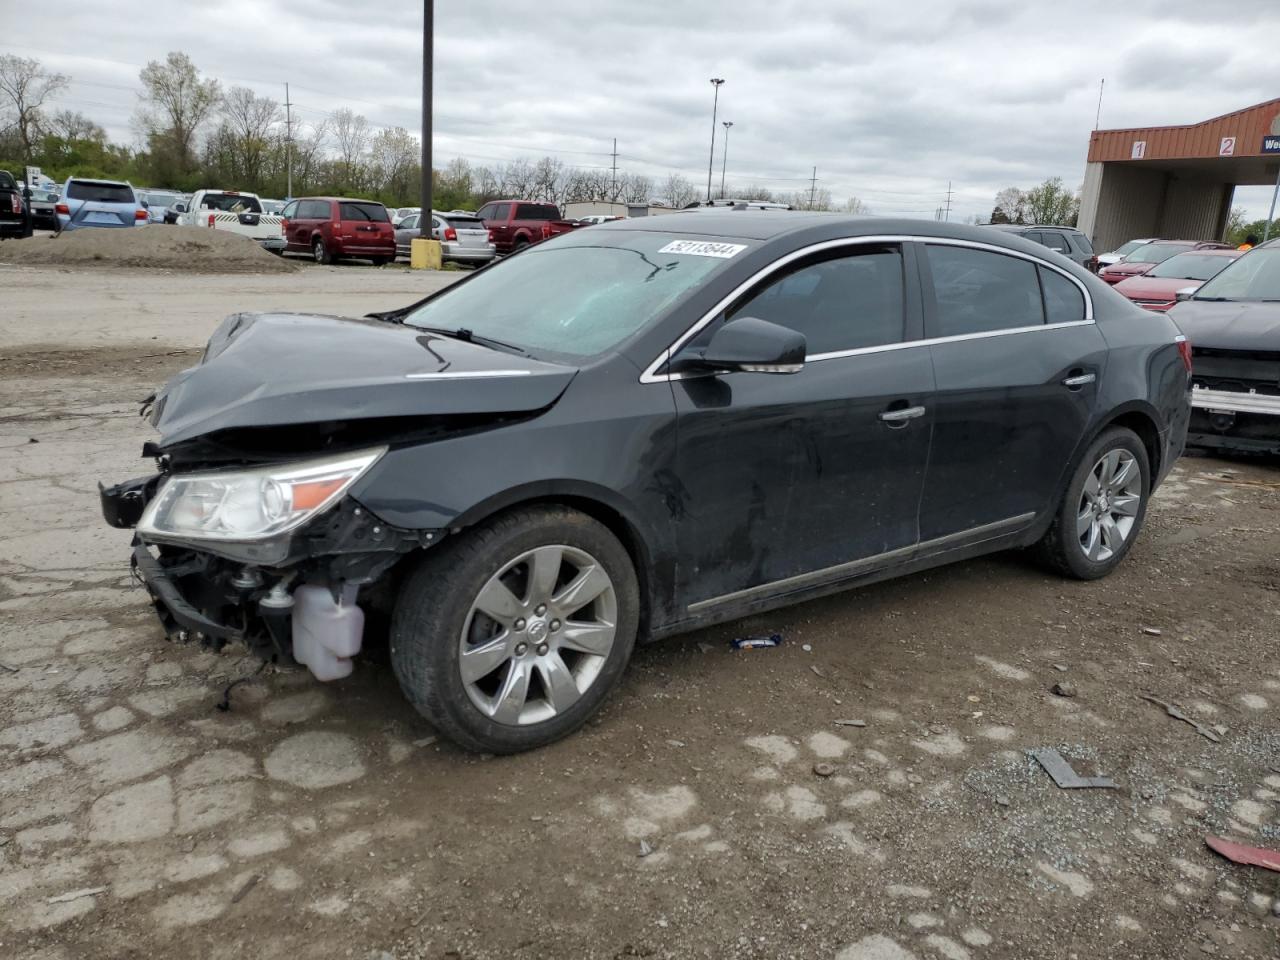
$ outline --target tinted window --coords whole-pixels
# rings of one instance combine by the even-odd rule
[[[309,200],[301,202],[299,209],[299,218],[304,219],[328,219],[330,212],[330,202],[321,200]]]
[[[676,241],[690,242],[691,236],[639,231],[614,235],[611,247],[586,235],[566,235],[537,245],[495,269],[480,272],[432,297],[405,318],[407,325],[448,329],[467,328],[479,337],[490,337],[528,349],[571,357],[591,356],[608,350],[630,336],[662,319],[679,299],[733,262],[728,258],[659,251]],[[751,241],[735,240],[746,249]],[[726,242],[729,238],[717,237],[714,242]]]
[[[132,204],[136,203],[133,188],[127,184],[103,183],[96,183],[74,180],[68,182],[66,196],[71,199],[92,202]]]
[[[285,205],[281,215],[287,219],[295,217],[298,205],[296,200]]]
[[[1218,275],[1201,286],[1194,296],[1198,300],[1263,300],[1280,301],[1280,247],[1265,247],[1252,250],[1233,262]]]
[[[1092,255],[1094,252],[1091,242],[1082,232],[1074,231],[1069,234],[1071,240],[1077,249],[1086,254]]]
[[[731,311],[728,317],[752,316],[785,326],[806,335],[808,355],[883,345],[902,341],[904,312],[902,255],[897,247],[873,249],[805,265],[770,283]]]
[[[1045,312],[1048,324],[1080,321],[1085,318],[1085,306],[1083,294],[1075,284],[1057,272],[1046,268],[1039,268],[1044,297]]]
[[[1021,236],[1033,242],[1044,245],[1043,235],[1038,231],[1028,231],[1021,234]]]
[[[419,218],[417,214],[411,214],[401,221],[400,229],[410,229],[414,230],[418,229]]]
[[[507,203],[500,203],[494,205],[489,217],[498,221],[507,221],[510,216],[511,204]]]
[[[13,190],[17,190],[16,182],[12,175],[6,171],[0,170],[0,189]]]
[[[1061,233],[1049,231],[1044,231],[1042,235],[1041,243],[1049,248],[1064,254],[1070,252],[1070,248],[1065,238]]]
[[[929,245],[927,249],[937,307],[936,328],[930,335],[944,337],[1039,325],[1045,320],[1035,265],[1027,260],[981,250],[953,246]]]
[[[1172,257],[1150,270],[1146,275],[1150,277],[1182,279],[1206,281],[1217,275],[1232,261],[1232,257],[1202,253],[1188,252]]]
[[[558,208],[549,204],[526,204],[518,204],[516,219],[521,220],[557,220],[561,217]]]
[[[339,206],[340,220],[385,223],[390,221],[385,207],[379,203],[349,202],[341,202]]]
[[[1183,244],[1151,243],[1139,247],[1125,257],[1126,261],[1132,263],[1160,263],[1169,258],[1194,248],[1192,244]]]
[[[256,197],[250,197],[236,194],[220,193],[206,193],[201,201],[201,208],[226,212],[247,213],[262,213],[262,208],[260,202]]]
[[[485,230],[483,222],[479,218],[471,216],[463,216],[450,214],[447,221],[456,229],[461,230]]]
[[[495,218],[496,205],[490,204],[486,204],[477,212],[477,216],[482,219],[491,219]]]

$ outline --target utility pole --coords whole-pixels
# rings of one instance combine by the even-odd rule
[[[720,189],[720,198],[725,200],[725,173],[727,166],[727,153],[729,132],[734,123],[730,121],[725,121],[721,123],[725,130],[722,166],[722,175]]]
[[[1096,131],[1100,125],[1100,114],[1105,84],[1105,78],[1100,79],[1099,95],[1095,120],[1095,125],[1094,130]]]
[[[612,163],[612,183],[611,202],[617,202],[618,196],[617,171],[617,142],[616,137],[613,140]]]
[[[706,195],[706,201],[710,203],[712,196],[712,183],[714,156],[715,131],[717,119],[718,97],[719,87],[726,81],[722,78],[711,78],[710,81],[714,87],[713,114],[711,129],[711,142],[709,158],[708,175]]]
[[[953,190],[952,192],[952,182],[948,180],[948,185],[945,203],[945,212],[943,218],[945,221],[949,221],[949,216],[951,211]]]
[[[817,180],[816,173],[816,167],[814,165],[811,180],[811,186],[809,203],[808,207],[811,211],[814,207],[816,191],[816,184]]]
[[[292,132],[291,105],[288,82],[285,82],[286,100],[285,99],[286,115],[286,155],[287,179],[286,198],[291,199],[293,195],[292,186],[292,145],[293,141]]]

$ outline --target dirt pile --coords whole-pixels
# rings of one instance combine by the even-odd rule
[[[152,225],[141,228],[119,229],[82,229],[54,236],[38,236],[21,240],[6,241],[0,248],[0,262],[36,266],[73,266],[134,267],[196,273],[279,273],[297,271],[298,265],[264,250],[253,240],[233,233],[198,227]]]

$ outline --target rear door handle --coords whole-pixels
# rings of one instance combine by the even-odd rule
[[[923,406],[912,406],[904,408],[883,411],[878,415],[881,421],[891,424],[899,424],[923,416],[927,409]]]
[[[1063,385],[1073,389],[1081,387],[1096,382],[1096,374],[1091,372],[1070,376],[1062,381]]]

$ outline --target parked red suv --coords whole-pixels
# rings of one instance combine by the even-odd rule
[[[491,239],[499,255],[518,251],[531,244],[574,229],[580,225],[576,222],[564,220],[557,206],[550,203],[510,200],[489,201],[476,213],[489,229]]]
[[[368,259],[379,265],[392,262],[396,254],[395,233],[385,205],[374,201],[338,198],[299,198],[288,203],[283,210],[282,233],[286,242],[286,252],[310,253],[318,263],[332,263],[341,257],[356,257]]]

